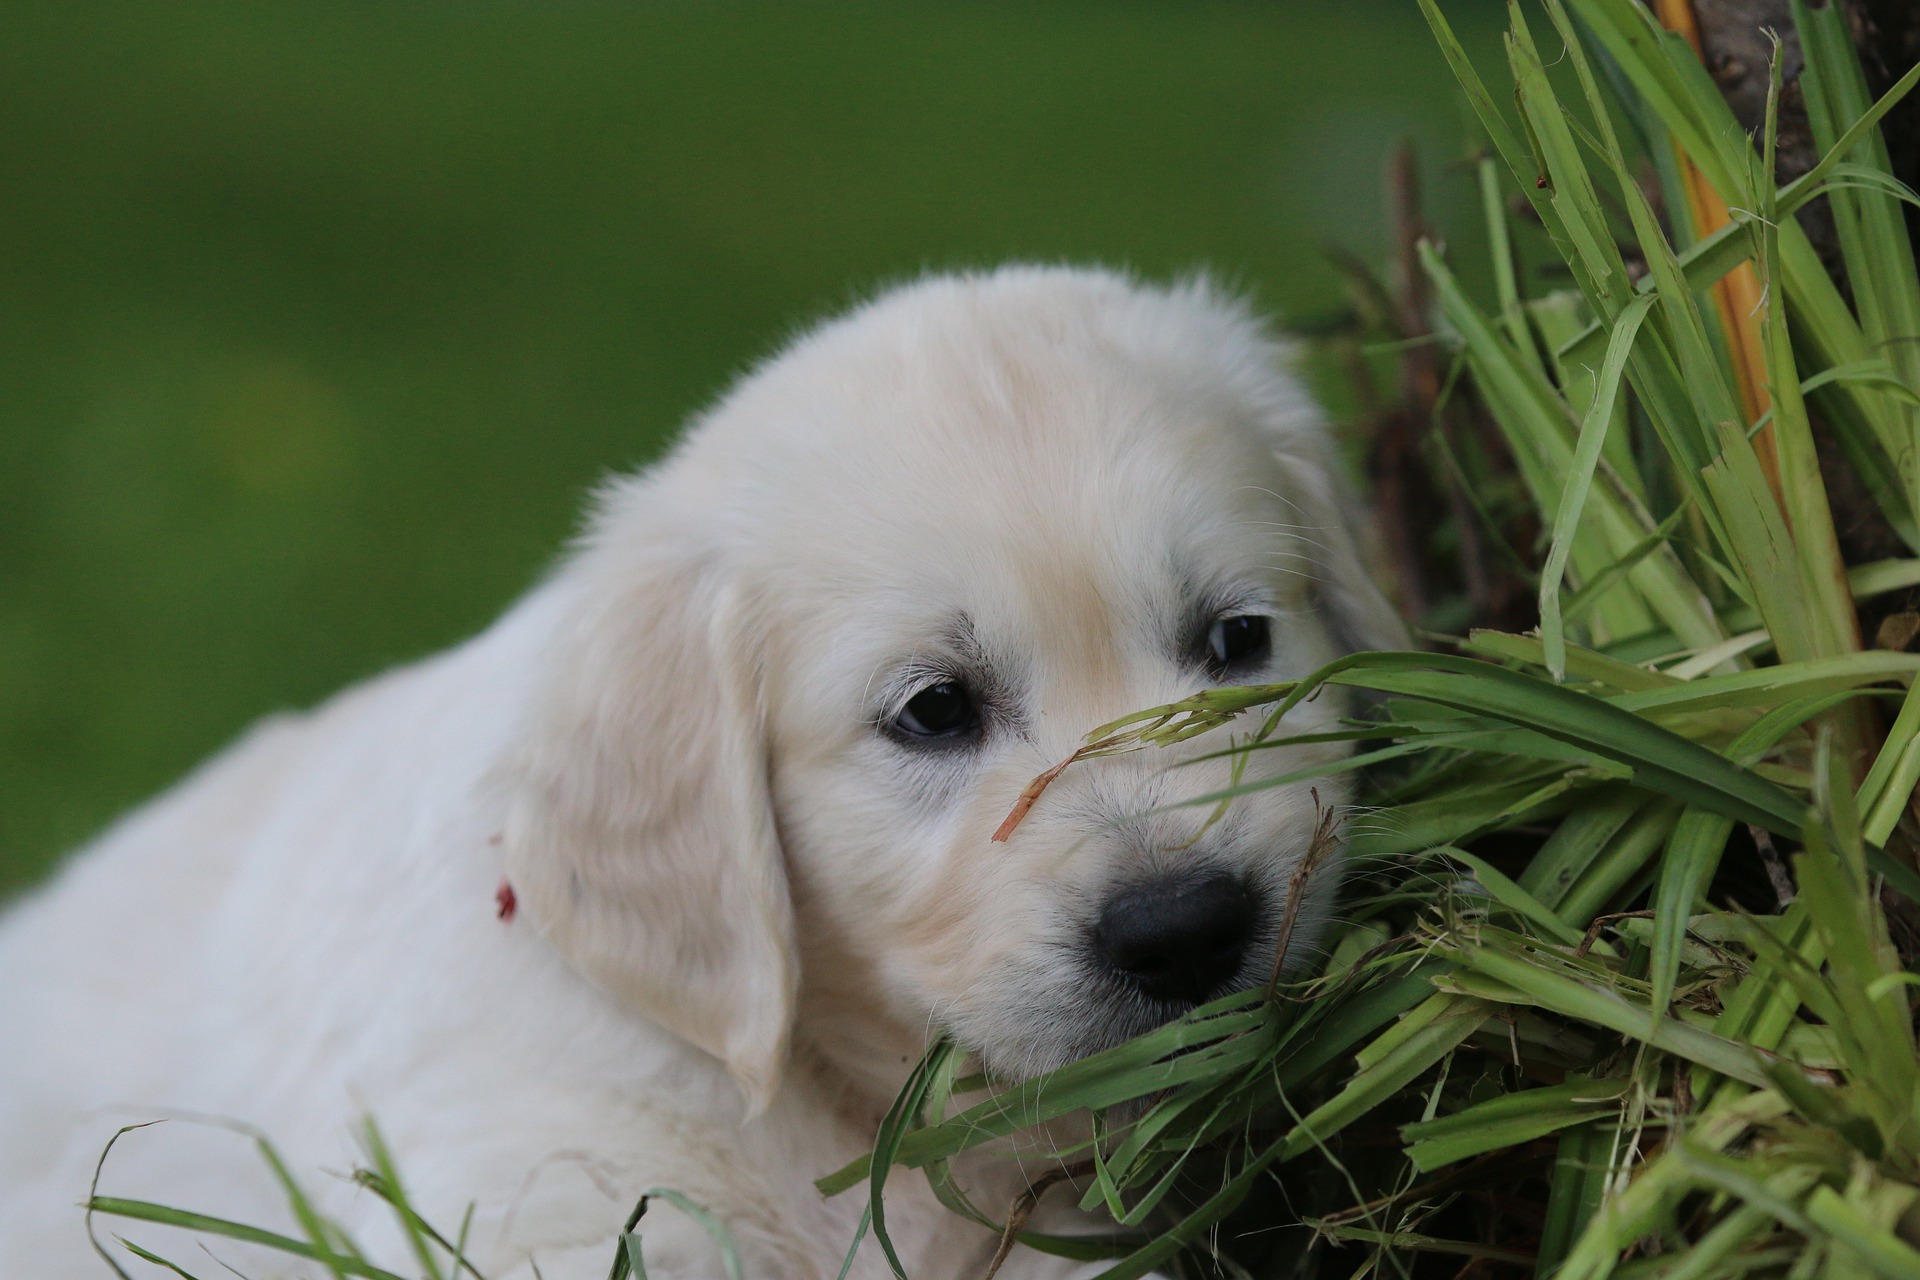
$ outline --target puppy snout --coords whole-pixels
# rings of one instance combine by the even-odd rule
[[[1098,955],[1118,974],[1150,998],[1194,1004],[1218,992],[1238,974],[1255,931],[1259,907],[1254,893],[1241,878],[1220,872],[1161,877],[1129,886],[1111,895],[1099,914],[1094,940]]]

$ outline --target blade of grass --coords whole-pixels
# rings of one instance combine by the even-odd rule
[[[1540,963],[1542,953],[1528,948],[1518,936],[1483,926],[1473,937],[1448,946],[1448,953],[1473,973],[1483,974],[1530,1003],[1559,1014],[1604,1027],[1705,1066],[1721,1074],[1759,1086],[1765,1085],[1764,1060],[1749,1047],[1670,1018],[1653,1026],[1649,1008],[1591,980],[1574,976],[1562,967]],[[1492,988],[1461,984],[1486,999],[1501,999]]]
[[[1486,664],[1428,654],[1419,661],[1433,670],[1419,670],[1401,656],[1392,667],[1359,654],[1327,669],[1325,680],[1430,701],[1530,728],[1633,768],[1639,785],[1784,834],[1798,832],[1803,807],[1784,791],[1724,757],[1600,699]]]
[[[1380,1038],[1361,1069],[1338,1093],[1248,1160],[1232,1178],[1179,1222],[1138,1252],[1092,1280],[1138,1280],[1213,1227],[1242,1200],[1269,1168],[1303,1155],[1385,1101],[1436,1064],[1476,1030],[1489,1014],[1484,1003],[1437,994]]]
[[[1616,1124],[1593,1119],[1562,1132],[1556,1153],[1534,1274],[1552,1277],[1599,1208],[1611,1176],[1610,1157]]]
[[[1814,1188],[1805,1205],[1806,1218],[1885,1280],[1909,1280],[1920,1275],[1920,1253],[1869,1219],[1830,1186]]]
[[[1566,642],[1562,627],[1560,592],[1566,566],[1607,430],[1613,421],[1615,400],[1635,336],[1653,303],[1652,297],[1640,297],[1625,305],[1615,323],[1599,376],[1593,402],[1579,430],[1578,442],[1555,515],[1549,554],[1542,572],[1539,595],[1541,636],[1546,652],[1546,665],[1557,682],[1566,676]]]
[[[86,1208],[92,1212],[158,1224],[264,1246],[275,1251],[317,1262],[334,1274],[360,1277],[364,1280],[400,1280],[404,1278],[359,1259],[337,1254],[304,1241],[238,1222],[135,1199],[93,1196],[86,1203]]]
[[[1407,1155],[1422,1172],[1490,1151],[1519,1145],[1572,1126],[1597,1120],[1617,1112],[1619,1101],[1629,1086],[1626,1080],[1578,1080],[1559,1085],[1500,1095],[1450,1116],[1402,1127],[1403,1139],[1408,1142]]]
[[[443,1280],[443,1274],[424,1225],[406,1202],[395,1161],[375,1121],[370,1115],[363,1123],[363,1141],[384,1187],[382,1197],[393,1207],[408,1241],[428,1280]]]

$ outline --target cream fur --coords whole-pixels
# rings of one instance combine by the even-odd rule
[[[76,1210],[102,1143],[119,1124],[184,1111],[238,1118],[269,1131],[322,1204],[408,1267],[380,1204],[334,1175],[356,1162],[355,1117],[376,1114],[428,1215],[450,1225],[475,1201],[475,1252],[497,1277],[601,1275],[623,1212],[643,1187],[674,1186],[724,1216],[744,1245],[751,1280],[833,1277],[860,1210],[857,1194],[822,1202],[809,1181],[858,1153],[931,1029],[947,1029],[1007,1074],[1044,1069],[1144,1027],[1152,1015],[1087,982],[1076,951],[1103,890],[1189,858],[1241,872],[1280,900],[1315,819],[1304,785],[1260,792],[1199,838],[1197,810],[1145,811],[1223,783],[1227,766],[1141,753],[1077,765],[1054,784],[1008,844],[988,840],[1023,785],[1105,719],[1192,693],[1206,678],[1181,656],[1205,594],[1275,618],[1270,679],[1302,674],[1345,649],[1403,644],[1401,625],[1366,577],[1317,416],[1246,309],[1200,282],[1155,289],[1100,270],[1015,268],[917,281],[806,334],[736,387],[660,465],[606,489],[583,542],[541,586],[470,643],[342,694],[315,712],[272,720],[109,832],[0,923],[0,1275],[101,1275]],[[102,1190],[285,1226],[280,1198],[244,1139],[177,1122],[127,1137]],[[995,705],[979,747],[944,754],[904,746],[880,731],[923,670],[990,669]],[[977,1275],[994,1239],[939,1209],[917,1177],[897,1177],[889,1213],[916,1279]],[[648,1267],[657,1278],[718,1276],[718,1256],[690,1222],[664,1207],[647,1220]],[[1025,1173],[1002,1159],[966,1171],[983,1203],[1004,1204]],[[215,1266],[169,1231],[102,1222],[203,1272]],[[1003,1274],[1039,1280],[1074,1268],[1023,1250]],[[1255,774],[1299,767],[1326,747],[1260,753]],[[492,899],[503,875],[518,893],[518,918],[497,922]],[[1339,713],[1331,695],[1296,713],[1303,729]],[[1326,916],[1328,885],[1315,883],[1303,930]],[[262,1258],[215,1246],[252,1275],[274,1274]],[[854,1275],[877,1280],[887,1267],[869,1244]]]

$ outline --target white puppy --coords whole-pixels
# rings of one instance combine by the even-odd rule
[[[1003,1076],[1037,1072],[1115,1043],[1269,972],[1276,925],[1317,816],[1304,785],[1260,791],[1202,832],[1205,810],[1154,808],[1226,784],[1228,763],[1169,764],[1225,745],[1224,730],[1183,748],[1088,761],[1059,777],[1007,843],[989,840],[1025,784],[1105,720],[1216,684],[1298,677],[1347,649],[1401,644],[1401,627],[1360,566],[1318,418],[1245,307],[1198,283],[1160,290],[1101,271],[1019,268],[921,280],[808,333],[738,385],[658,467],[607,488],[581,546],[494,627],[463,646],[266,725],[99,840],[0,928],[0,1275],[100,1275],[75,1206],[113,1129],[179,1109],[239,1118],[270,1132],[324,1208],[407,1267],[382,1205],[346,1180],[359,1115],[377,1116],[424,1211],[449,1228],[474,1201],[474,1253],[494,1275],[599,1275],[626,1208],[644,1187],[672,1186],[715,1211],[740,1240],[750,1280],[832,1277],[855,1230],[860,1196],[822,1201],[810,1181],[858,1154],[929,1034],[950,1033]],[[284,1227],[284,1202],[247,1143],[206,1127],[172,1123],[123,1140],[101,1190]],[[894,1181],[889,1218],[916,1280],[976,1275],[995,1239],[938,1208],[917,1176]],[[664,1207],[647,1220],[648,1265],[656,1277],[717,1276],[715,1248],[691,1220]],[[100,1222],[207,1272],[215,1266],[167,1229]],[[969,1169],[982,1203],[1005,1203],[1021,1171],[1003,1159]],[[1252,777],[1300,767],[1324,747],[1257,753]],[[1022,1250],[1005,1274],[1050,1277],[1073,1267]],[[1314,884],[1295,938],[1325,916],[1328,885]],[[1303,730],[1339,714],[1332,693],[1296,713]],[[870,1246],[854,1274],[887,1274]]]

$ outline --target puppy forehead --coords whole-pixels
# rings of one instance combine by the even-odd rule
[[[1164,405],[1136,405],[1118,421],[1111,389],[1076,402],[1056,393],[992,407],[933,397],[854,433],[848,465],[800,464],[790,471],[777,533],[760,544],[761,582],[785,585],[790,608],[814,613],[813,625],[838,617],[863,648],[951,655],[968,639],[986,647],[1030,641],[1044,630],[1055,647],[1091,650],[1114,642],[1158,647],[1207,594],[1264,585],[1285,554],[1277,547],[1288,512],[1274,493],[1273,462],[1249,432],[1212,424]]]
[[[752,531],[748,555],[772,571],[803,557],[811,575],[864,577],[911,562],[933,584],[943,576],[1014,583],[1033,575],[1080,580],[1211,573],[1226,551],[1258,559],[1254,544],[1277,537],[1289,522],[1275,426],[1305,406],[1274,403],[1296,393],[1272,366],[1275,353],[1251,321],[1213,300],[1142,290],[1101,272],[1004,272],[985,280],[937,280],[912,287],[805,339],[742,387],[701,432],[706,454],[731,473],[739,526]]]

